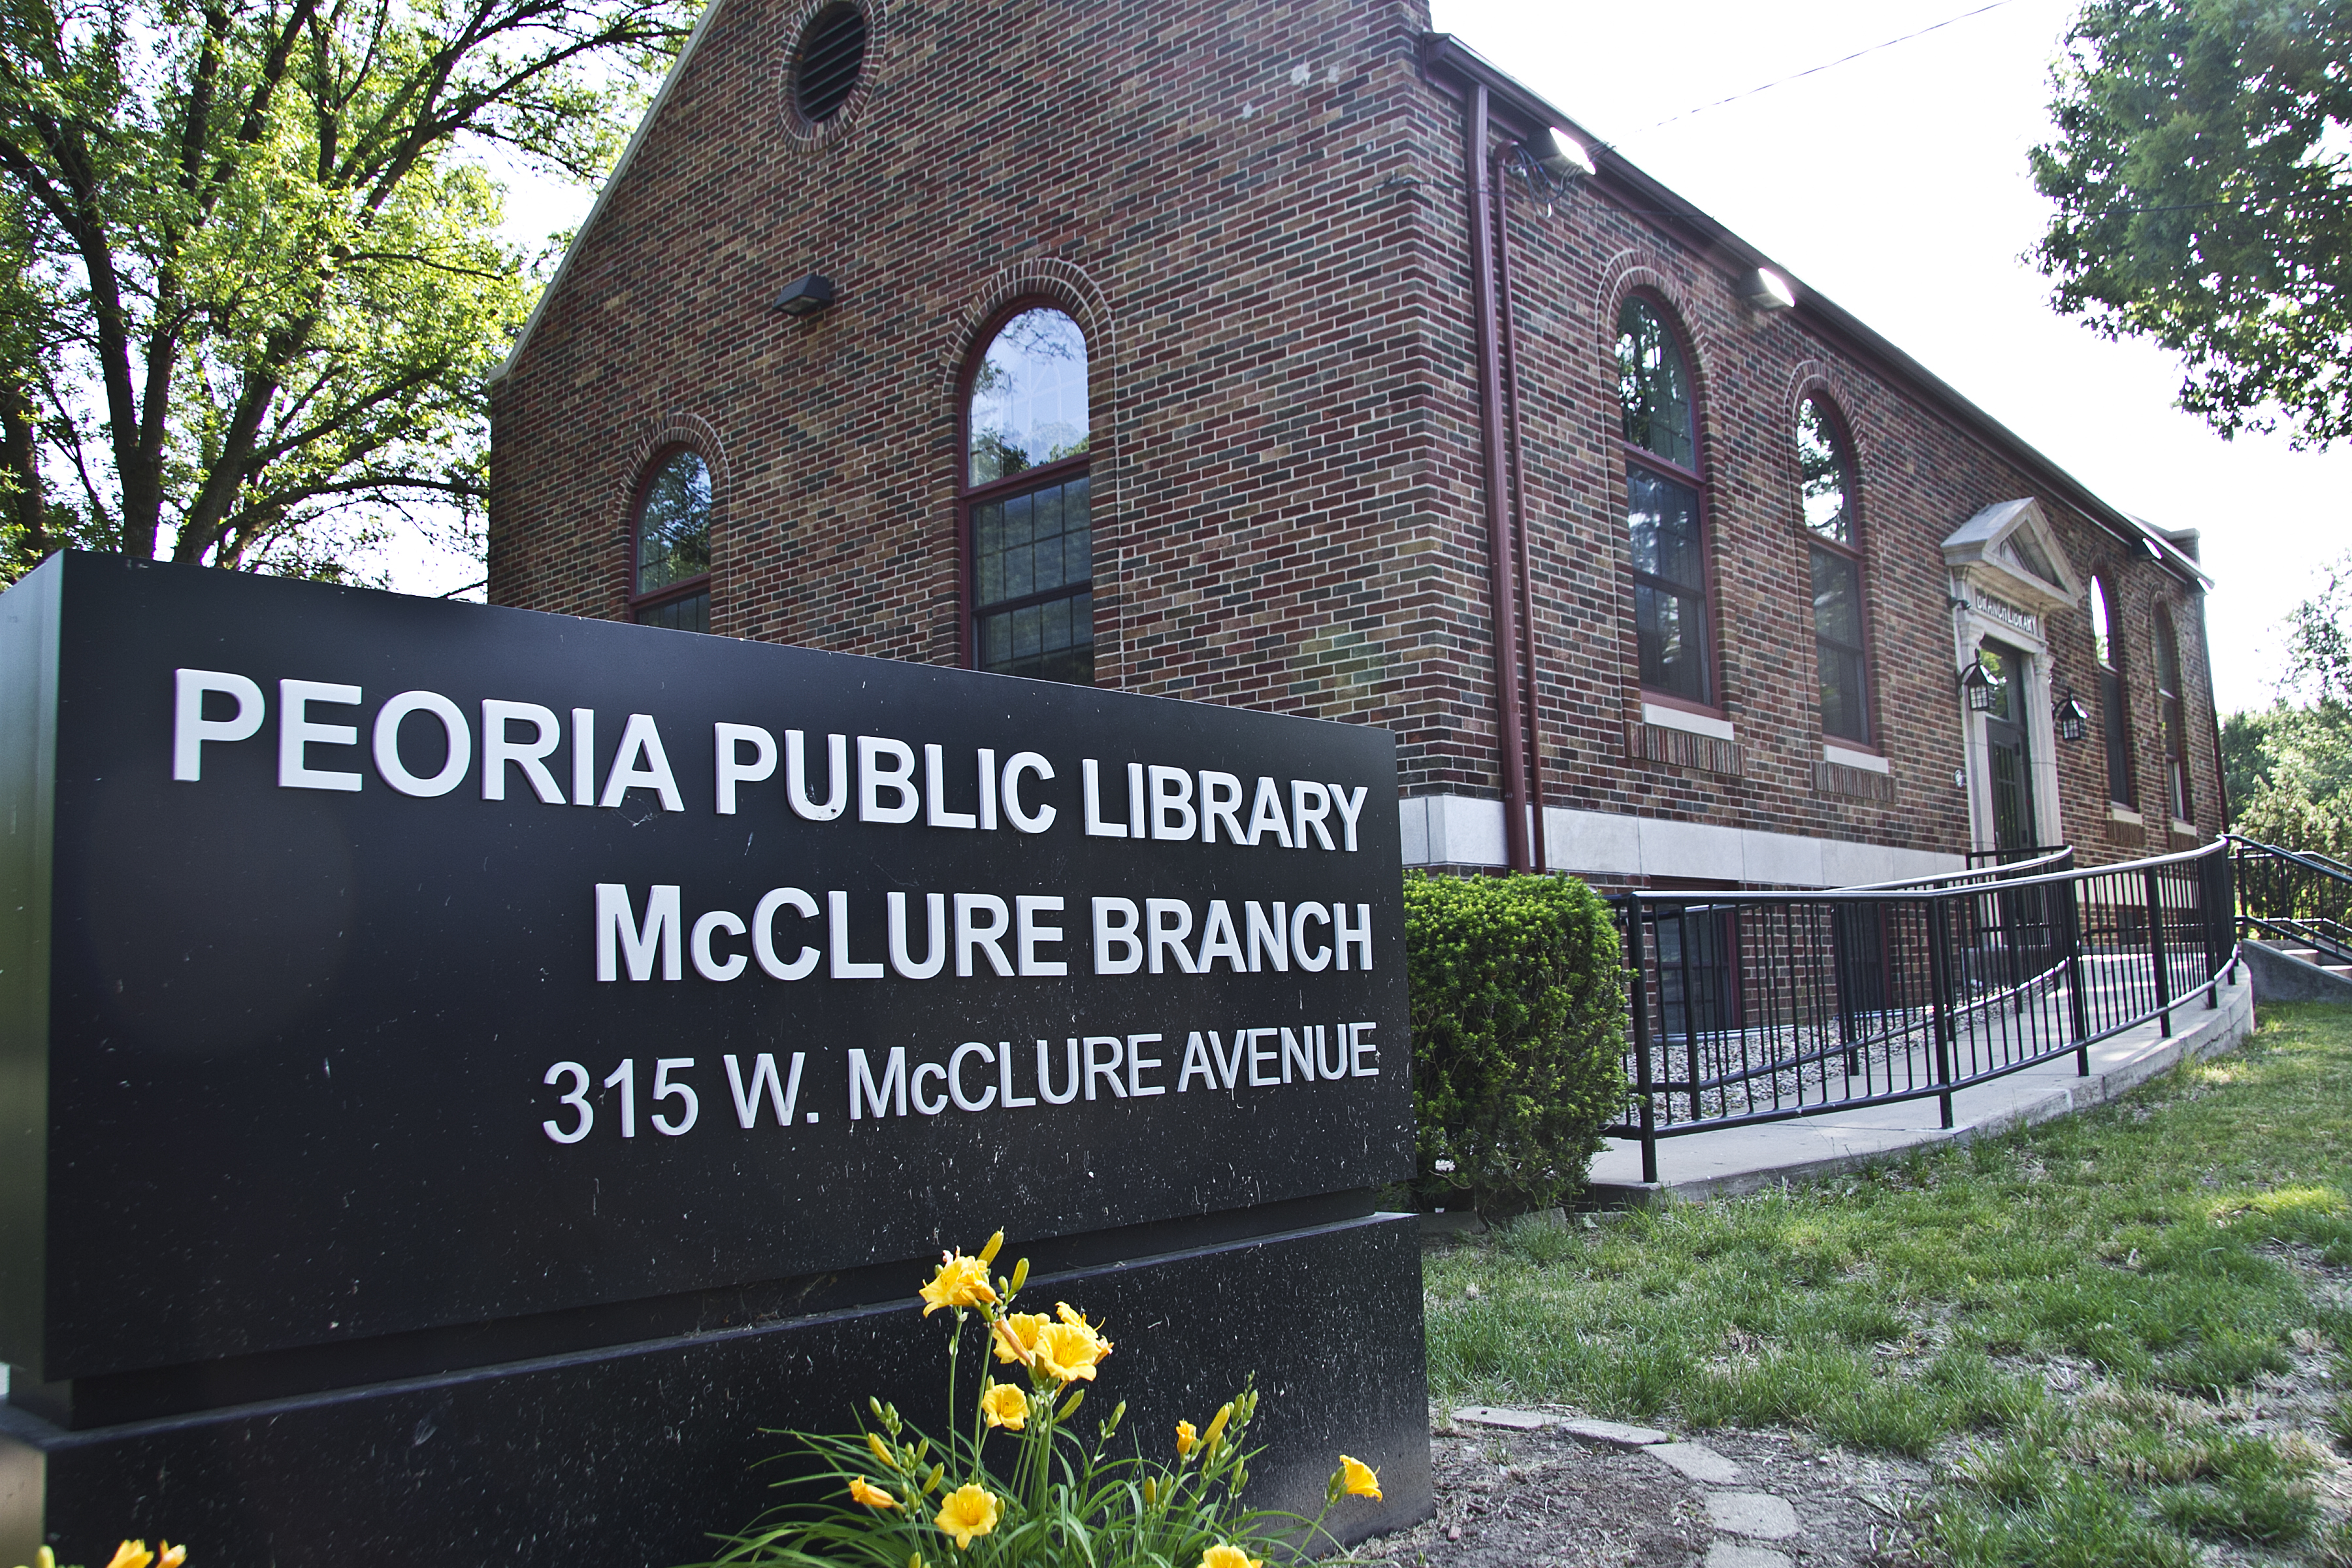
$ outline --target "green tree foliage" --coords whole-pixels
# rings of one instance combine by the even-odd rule
[[[0,521],[8,577],[67,542],[192,562],[331,576],[400,510],[475,530],[487,487],[486,376],[530,305],[524,258],[497,241],[500,195],[477,160],[494,142],[536,166],[590,180],[607,169],[646,79],[681,38],[695,0],[0,0]]]
[[[2179,402],[2226,435],[2288,425],[2295,446],[2322,445],[2352,433],[2352,0],[2091,0],[2078,17],[2054,77],[2056,140],[2031,154],[2035,183],[2059,207],[2037,251],[2042,269],[2057,281],[2053,303],[2110,335],[2144,335],[2183,355],[2188,372]]]
[[[2286,620],[2287,657],[2279,699],[2269,710],[2231,715],[2222,725],[2223,765],[2237,832],[2263,842],[2352,860],[2352,553],[2328,567],[2321,589],[2293,610]]]
[[[1433,1201],[1507,1211],[1548,1206],[1582,1187],[1591,1157],[1601,1146],[1599,1129],[1620,1119],[1626,1104],[1623,1061],[1626,1007],[1621,937],[1607,908],[1587,886],[1570,879],[1528,876],[1459,879],[1413,873],[1406,879],[1405,899],[1420,1192]]]

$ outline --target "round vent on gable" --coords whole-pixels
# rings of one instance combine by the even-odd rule
[[[794,60],[792,81],[793,107],[812,125],[822,125],[838,114],[860,79],[868,37],[867,16],[859,5],[844,1],[821,8],[803,28]]]

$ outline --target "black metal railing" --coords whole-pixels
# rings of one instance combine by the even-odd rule
[[[2352,867],[2322,853],[2284,849],[2232,835],[2230,838],[2236,879],[2238,930],[2242,936],[2269,938],[2315,949],[2327,963],[2352,963]]]
[[[1969,868],[2013,867],[2052,857],[2063,857],[2063,866],[2072,867],[2072,846],[2032,846],[1968,851],[1965,863]]]
[[[1655,1181],[1657,1139],[1935,1096],[1950,1128],[1954,1092],[2073,1052],[2087,1075],[2091,1045],[2155,1019],[2170,1034],[2172,1011],[2200,998],[2215,1006],[2214,981],[2234,960],[2232,861],[2226,840],[2193,851],[2076,871],[2053,851],[2022,864],[1866,888],[1786,893],[1631,893],[1614,897],[1628,958],[1632,1027],[1626,1072],[1633,1090],[1626,1119],[1605,1131],[1642,1142],[1644,1181]]]

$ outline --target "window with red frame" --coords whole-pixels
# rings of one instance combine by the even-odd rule
[[[2089,597],[2095,656],[2100,682],[2101,714],[2110,801],[2129,810],[2137,808],[2132,741],[2122,668],[2121,646],[2116,635],[2114,612],[2104,580],[2095,575],[2091,579]]]
[[[2154,642],[2161,734],[2167,766],[2167,785],[2169,807],[2176,820],[2193,821],[2193,801],[2189,763],[2179,658],[2176,633],[2169,614],[2160,605],[2157,613]]]
[[[631,599],[632,617],[640,624],[709,634],[710,627],[710,526],[712,493],[709,470],[701,458],[689,449],[677,448],[660,458],[641,489],[634,520]]]
[[[1641,681],[1645,689],[1699,704],[1714,702],[1696,413],[1687,361],[1671,329],[1653,304],[1638,297],[1628,300],[1621,312],[1617,353],[1622,437],[1624,442]]]
[[[1070,316],[1046,305],[1020,308],[999,326],[971,370],[961,482],[969,563],[970,637],[975,668],[1075,684],[1091,684],[1094,678],[1087,348],[1083,332]]]
[[[1860,527],[1850,448],[1838,420],[1818,397],[1807,397],[1800,405],[1796,430],[1804,520],[1810,533],[1810,571],[1815,635],[1819,717],[1824,737],[1867,743],[1870,740]]]

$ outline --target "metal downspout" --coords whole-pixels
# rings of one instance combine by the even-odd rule
[[[1489,113],[1489,89],[1480,82],[1473,86],[1465,117],[1465,161],[1471,197],[1469,207],[1474,312],[1481,402],[1481,423],[1490,548],[1490,582],[1498,710],[1497,740],[1504,776],[1506,858],[1512,871],[1532,870],[1528,841],[1528,782],[1523,742],[1525,724],[1519,699],[1520,650],[1515,588],[1514,546],[1502,425],[1504,410],[1498,346],[1495,258],[1490,215],[1489,161],[1486,154]]]
[[[1509,516],[1517,585],[1517,637],[1524,679],[1530,869],[1547,870],[1547,849],[1542,811],[1540,717],[1537,677],[1536,626],[1531,592],[1532,563],[1526,518],[1526,486],[1521,424],[1522,395],[1509,254],[1507,181],[1502,169],[1504,153],[1498,149],[1494,155],[1492,174],[1493,246],[1503,388],[1506,394]]]

